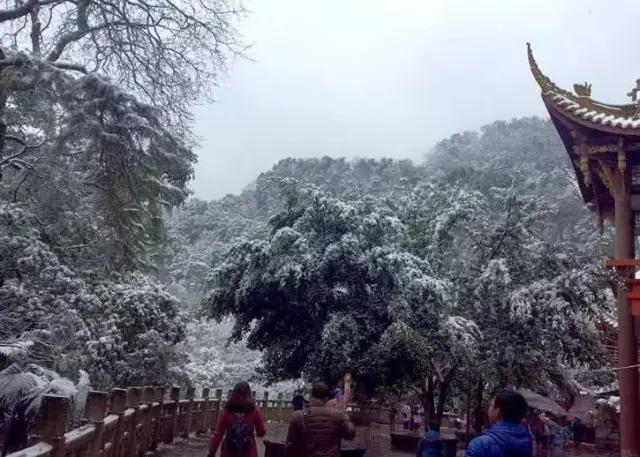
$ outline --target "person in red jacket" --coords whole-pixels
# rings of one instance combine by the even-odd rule
[[[249,384],[243,381],[237,384],[233,390],[230,398],[226,403],[222,411],[216,428],[211,438],[208,457],[214,457],[219,447],[222,446],[220,457],[258,457],[257,446],[255,436],[264,437],[266,433],[263,417],[251,397],[251,390]]]

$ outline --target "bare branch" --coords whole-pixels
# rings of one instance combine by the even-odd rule
[[[41,55],[41,29],[42,25],[39,19],[40,8],[37,3],[30,9],[31,28],[30,37],[32,45],[32,51],[35,56],[40,57]]]
[[[27,2],[14,9],[10,10],[0,10],[0,23],[7,21],[13,20],[28,15],[34,5],[38,4],[38,0],[28,0]]]
[[[28,145],[23,139],[16,136],[8,134],[4,136],[5,141],[12,141],[22,146],[20,151],[5,158],[0,161],[0,170],[5,167],[14,163],[18,163],[25,168],[31,168],[31,164],[28,163],[20,159],[28,150],[35,149],[42,147],[46,142],[51,140],[46,140],[36,145]]]
[[[85,74],[89,74],[89,71],[83,66],[79,64],[70,63],[66,62],[46,62],[49,66],[62,70],[67,70],[76,71]],[[19,66],[25,61],[21,56],[17,56],[9,59],[0,59],[0,69],[2,69],[14,66]]]

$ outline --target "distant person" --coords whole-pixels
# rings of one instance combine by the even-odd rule
[[[595,443],[595,419],[593,411],[590,411],[586,414],[584,423],[586,428],[585,437],[585,442],[591,444]]]
[[[286,442],[286,457],[340,457],[341,440],[353,440],[355,436],[355,428],[345,411],[327,404],[333,395],[325,383],[319,382],[314,384],[312,388],[308,407],[294,412],[290,422]]]
[[[230,398],[226,403],[222,412],[216,428],[212,436],[209,449],[208,457],[214,457],[219,447],[222,446],[220,457],[258,457],[257,446],[254,433],[259,437],[264,437],[266,433],[264,421],[262,416],[251,396],[251,390],[248,382],[239,382],[234,388]]]
[[[586,425],[579,419],[581,418],[576,417],[570,427],[573,437],[573,441],[576,449],[579,449],[581,445],[585,440],[587,429]]]
[[[412,431],[415,432],[419,432],[420,428],[423,423],[423,419],[421,415],[420,416],[420,411],[418,406],[414,406],[412,413]]]
[[[529,429],[521,424],[528,409],[527,401],[518,393],[509,389],[501,389],[496,394],[489,408],[488,415],[491,426],[486,432],[471,441],[466,452],[466,457],[533,457],[533,443]]]
[[[292,397],[291,403],[293,406],[293,410],[295,411],[302,410],[307,403],[306,399],[302,396],[302,391],[298,390],[294,393],[293,399]]]
[[[410,428],[411,414],[411,408],[408,404],[404,404],[402,408],[402,415],[403,427],[406,431]]]
[[[389,418],[390,431],[393,432],[395,431],[396,419],[398,412],[397,406],[395,403],[391,403],[388,410]]]
[[[427,429],[421,438],[419,439],[417,451],[417,457],[440,457],[441,455],[442,442],[440,432],[440,426],[437,421],[431,419],[427,425]]]

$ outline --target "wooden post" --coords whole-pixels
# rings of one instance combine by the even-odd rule
[[[282,413],[284,396],[282,392],[281,391],[278,395],[277,406],[277,414],[276,416],[278,421],[282,421],[283,419],[283,415]]]
[[[106,413],[108,396],[107,392],[90,391],[87,396],[84,415],[85,419],[95,427],[95,432],[86,457],[99,457],[103,446],[103,436],[104,418]]]
[[[158,444],[160,440],[164,435],[164,431],[162,419],[164,396],[165,389],[162,387],[156,387],[154,394],[154,407],[152,413],[152,424],[153,424],[150,441],[149,450],[153,451],[157,449]]]
[[[49,444],[53,447],[49,457],[61,457],[65,455],[65,440],[64,436],[70,415],[70,402],[69,397],[53,395],[45,395],[40,406],[39,419],[37,426],[38,433],[43,441]]]
[[[210,419],[211,415],[211,401],[209,397],[210,395],[210,388],[206,387],[208,388],[203,388],[202,395],[204,401],[202,407],[202,411],[199,425],[198,430],[199,433],[206,433]]]
[[[142,401],[146,408],[142,418],[142,429],[140,447],[140,455],[144,456],[147,450],[149,450],[152,433],[152,425],[154,408],[153,405],[155,392],[155,388],[151,386],[144,386],[142,392]]]
[[[213,430],[216,426],[220,418],[220,414],[222,406],[222,393],[223,393],[222,389],[216,389],[216,394],[215,416],[213,419],[210,424],[211,429]]]
[[[265,421],[269,420],[268,419],[269,407],[269,395],[268,391],[264,391],[263,410],[263,416]]]
[[[118,415],[118,421],[114,430],[112,441],[112,452],[111,457],[120,457],[123,455],[122,450],[122,444],[124,433],[124,412],[126,407],[127,397],[127,391],[123,389],[112,389],[110,401],[110,414]]]
[[[127,407],[133,410],[129,432],[129,440],[126,452],[125,457],[138,457],[138,446],[139,438],[138,434],[140,414],[139,409],[142,398],[142,387],[129,387],[127,394]]]
[[[191,432],[193,415],[193,410],[195,394],[195,387],[188,387],[186,391],[186,398],[188,402],[185,409],[185,422],[184,429],[182,434],[182,438],[188,438]]]
[[[173,441],[177,431],[179,410],[180,392],[180,387],[172,387],[170,393],[170,402],[172,403],[171,412],[171,423],[169,432],[168,436],[165,440],[165,443],[169,444],[174,442]]]
[[[639,403],[638,394],[638,370],[626,368],[637,364],[637,350],[633,317],[631,313],[629,303],[626,297],[626,283],[627,275],[623,275],[622,281],[618,285],[617,296],[619,368],[623,368],[619,372],[620,406],[620,438],[621,454],[625,456],[636,456],[638,448],[638,431],[640,427],[638,415]],[[614,172],[611,189],[614,197],[614,210],[616,240],[615,253],[617,259],[631,259],[635,257],[633,242],[633,227],[631,201],[631,182],[630,169]]]

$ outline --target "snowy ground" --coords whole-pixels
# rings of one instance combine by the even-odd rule
[[[356,440],[354,444],[359,445],[366,445],[367,449],[366,457],[408,457],[414,454],[394,451],[390,451],[390,446],[388,434],[388,428],[385,426],[377,426],[369,429],[359,428]],[[207,453],[208,437],[204,436],[178,442],[173,445],[166,445],[161,447],[158,452],[158,457],[206,457]],[[571,449],[554,453],[543,457],[596,457],[613,457],[620,454],[615,452],[607,453],[598,452],[596,453],[577,453]],[[266,439],[274,441],[283,440],[286,432],[286,424],[268,424],[268,431]],[[260,453],[260,457],[263,457],[264,447],[261,439],[258,446]],[[459,449],[458,456],[464,457],[464,451]]]

